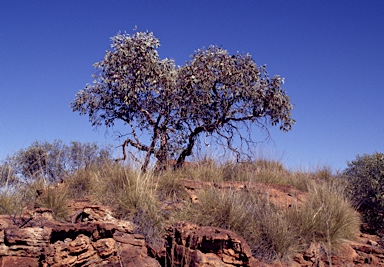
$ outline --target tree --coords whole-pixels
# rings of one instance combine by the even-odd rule
[[[354,161],[348,163],[348,167],[344,170],[343,174],[349,182],[352,195],[354,200],[357,202],[359,211],[361,212],[365,220],[374,231],[384,233],[384,153],[376,153],[372,155],[358,155]]]
[[[6,188],[9,186],[7,185],[12,185],[18,181],[17,174],[17,173],[13,165],[13,162],[11,158],[6,158],[0,165],[0,187],[4,187]]]
[[[47,179],[47,180],[51,180],[53,175],[52,171],[49,167],[48,153],[46,147],[42,145],[36,142],[28,148],[24,150],[20,150],[17,154],[16,161],[20,175],[27,179],[35,179],[43,177]]]
[[[88,143],[72,142],[68,146],[58,139],[51,143],[47,142],[33,142],[28,148],[19,150],[15,155],[7,158],[4,162],[0,163],[0,186],[9,184],[13,184],[22,181],[33,181],[39,179],[43,179],[46,183],[57,182],[73,174],[77,171],[91,166],[95,164],[101,166],[105,163],[112,162],[111,151],[109,147],[105,147],[101,148],[94,143]]]
[[[112,127],[116,121],[122,121],[128,128],[127,132],[118,136],[126,139],[122,145],[124,158],[126,158],[126,147],[131,146],[146,154],[141,170],[146,171],[152,155],[156,158],[158,168],[165,167],[170,157],[177,158],[177,167],[182,166],[186,157],[191,155],[195,146],[204,133],[217,137],[217,141],[224,145],[239,156],[241,151],[234,144],[235,137],[239,137],[242,144],[251,144],[250,126],[255,124],[263,128],[270,124],[275,125],[280,124],[280,130],[289,131],[294,122],[290,113],[293,107],[288,96],[282,88],[283,79],[278,76],[269,79],[265,66],[258,67],[249,54],[239,54],[231,55],[224,49],[214,46],[196,51],[191,60],[181,67],[176,67],[173,60],[165,59],[161,61],[158,55],[159,40],[150,32],[137,32],[132,35],[118,33],[112,40],[111,49],[107,51],[104,59],[93,66],[98,70],[94,75],[94,82],[79,91],[71,105],[72,109],[83,115],[87,114],[92,125]],[[144,140],[139,138],[143,133],[150,137],[149,143],[145,144]]]

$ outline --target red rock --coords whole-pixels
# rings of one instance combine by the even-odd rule
[[[130,234],[119,232],[121,231],[116,231],[113,236],[113,238],[117,241],[122,243],[129,244],[136,246],[143,246],[143,248],[146,244],[146,243],[143,236],[139,235]]]
[[[178,222],[172,227],[168,229],[167,240],[167,251],[170,256],[168,260],[176,266],[184,266],[188,261],[193,260],[194,264],[193,266],[199,267],[204,266],[208,266],[209,262],[208,258],[216,262],[215,265],[219,266],[219,260],[223,266],[251,266],[252,255],[249,246],[243,238],[230,231],[214,227],[200,227],[194,224],[183,222]]]
[[[93,243],[93,245],[97,251],[100,256],[100,257],[105,258],[115,254],[116,253],[115,244],[116,246],[116,241],[112,238],[108,238],[104,239],[100,239]]]
[[[161,267],[160,263],[156,260],[152,258],[148,257],[148,255],[146,247],[142,247],[134,246],[127,244],[121,244],[118,249],[118,254],[120,257],[122,266],[127,267],[134,267],[138,266],[147,267]]]
[[[2,256],[4,257],[0,257],[0,267],[39,267],[39,263],[38,258],[27,257],[7,256]]]

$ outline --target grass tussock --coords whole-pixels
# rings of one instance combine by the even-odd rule
[[[12,190],[5,190],[0,193],[0,214],[3,215],[7,215],[11,216],[20,215],[23,211],[25,204],[26,206],[26,202],[23,198],[22,194],[16,191],[16,192]]]
[[[182,201],[188,198],[187,192],[181,180],[180,176],[176,175],[178,173],[171,170],[168,170],[156,176],[157,182],[157,186],[156,190],[158,198],[162,201],[166,201],[175,202]]]
[[[85,198],[90,195],[93,194],[94,188],[97,186],[95,182],[96,182],[96,175],[98,172],[98,168],[97,166],[93,166],[90,168],[84,169],[80,169],[65,181],[68,196],[73,199]]]
[[[66,188],[61,188],[49,187],[50,186],[46,187],[42,190],[42,194],[36,199],[36,205],[41,207],[48,208],[52,210],[52,213],[55,219],[66,219],[68,214],[68,203],[69,197]]]
[[[239,163],[233,162],[228,162],[222,165],[223,171],[223,181],[248,181],[264,183],[271,184],[278,184],[283,183],[282,180],[287,176],[288,172],[280,162],[273,160],[258,159],[260,160]]]
[[[223,175],[225,170],[223,169],[221,164],[210,158],[204,158],[191,164],[186,164],[181,170],[177,170],[179,176],[184,178],[196,180],[200,181],[213,182],[219,182],[223,181]]]
[[[299,226],[300,236],[305,243],[316,242],[320,242],[329,245],[337,245],[341,242],[357,236],[359,232],[361,222],[360,217],[356,210],[352,207],[345,191],[345,186],[336,182],[328,182],[330,183],[312,185],[309,189],[309,197],[302,207],[297,211],[291,213],[292,221],[297,223]]]
[[[228,161],[220,163],[208,158],[204,158],[204,159],[193,164],[192,166],[188,165],[180,170],[176,170],[174,176],[193,180],[213,182],[225,182],[236,181],[256,183],[291,185],[302,191],[308,191],[308,186],[313,179],[314,175],[308,172],[300,171],[290,171],[286,169],[282,163],[276,160],[260,159],[240,163],[232,161]]]

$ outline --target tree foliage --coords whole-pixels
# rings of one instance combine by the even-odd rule
[[[47,142],[35,142],[25,149],[21,149],[13,155],[8,157],[0,166],[0,186],[5,186],[22,181],[32,181],[38,179],[43,179],[48,183],[53,182],[57,182],[71,175],[78,170],[86,168],[95,164],[100,165],[112,159],[110,148],[106,147],[102,148],[98,147],[95,143],[88,143],[72,142],[68,146],[58,139],[51,143]]]
[[[357,201],[359,209],[367,223],[376,231],[384,233],[384,153],[376,153],[372,155],[358,155],[354,161],[348,163],[348,166],[343,173],[350,183],[350,189],[353,195],[353,199]]]
[[[278,76],[270,78],[264,66],[258,67],[249,54],[239,54],[231,55],[225,50],[217,46],[213,46],[195,51],[191,58],[184,66],[176,67],[174,61],[169,59],[160,59],[158,53],[159,41],[151,32],[137,32],[132,35],[119,33],[112,38],[111,49],[107,51],[103,60],[93,65],[97,70],[94,76],[95,81],[79,91],[72,105],[72,109],[83,115],[87,114],[93,126],[104,125],[111,128],[117,121],[122,121],[129,129],[119,136],[126,138],[122,145],[125,159],[125,147],[131,146],[146,154],[142,167],[144,172],[148,166],[151,156],[156,156],[158,168],[165,166],[170,157],[177,159],[178,166],[182,165],[186,157],[191,155],[192,151],[202,134],[216,136],[217,140],[239,156],[239,148],[234,145],[235,137],[240,138],[242,144],[250,145],[253,141],[249,134],[251,124],[256,124],[263,128],[269,125],[280,125],[280,130],[289,131],[294,122],[290,113],[293,107],[288,96],[282,88],[283,79]],[[144,133],[151,138],[147,144],[140,137]]]

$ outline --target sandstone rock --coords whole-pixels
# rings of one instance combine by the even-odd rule
[[[105,258],[116,254],[116,248],[115,250],[116,241],[112,238],[108,238],[104,239],[100,239],[93,243],[93,245],[97,251],[101,258]]]
[[[68,243],[67,247],[70,254],[79,254],[89,250],[90,245],[90,241],[91,242],[89,237],[82,234],[81,234],[77,236],[76,239]]]
[[[2,256],[4,257],[0,257],[0,267],[11,267],[15,266],[20,267],[39,267],[39,263],[38,258],[25,257],[9,256]]]
[[[0,257],[4,256],[9,255],[9,247],[4,244],[0,244]]]
[[[46,250],[45,255],[45,261],[43,262],[43,266],[50,266],[54,267],[65,266],[98,266],[102,261],[98,256],[96,251],[92,245],[90,240],[87,236],[80,234],[75,240],[71,241],[58,241],[53,244]]]
[[[113,236],[113,238],[117,241],[121,243],[129,244],[135,246],[140,246],[145,247],[146,243],[144,239],[144,236],[136,234],[129,234],[118,231],[116,231]]]
[[[72,216],[72,223],[75,224],[75,223],[88,222],[103,224],[106,226],[108,225],[110,226],[110,230],[114,229],[118,230],[122,232],[133,233],[135,228],[134,223],[127,221],[118,220],[112,216],[112,212],[106,207],[94,205],[84,205],[82,209],[76,212],[74,216]]]
[[[51,232],[51,228],[43,228],[33,227],[29,228],[21,229],[15,226],[4,229],[4,239],[3,244],[9,248],[7,249],[2,246],[1,253],[5,253],[5,255],[18,256],[35,257],[39,257],[44,250],[44,248],[48,245]]]
[[[34,227],[22,229],[15,227],[9,227],[4,230],[4,242],[5,242],[10,245],[17,244],[24,244],[30,246],[44,246],[49,240],[50,235],[51,233],[51,229],[47,228],[42,228]]]
[[[198,267],[203,266],[208,266],[209,262],[214,262],[215,266],[251,266],[251,262],[252,256],[251,251],[245,240],[234,233],[230,231],[214,227],[200,227],[195,224],[184,222],[177,222],[174,226],[169,228],[167,234],[167,242],[166,246],[168,255],[170,255],[168,261],[174,264],[174,266],[194,266]]]
[[[60,223],[53,220],[49,209],[39,208],[28,212],[28,218],[33,218],[20,229],[9,216],[0,216],[0,266],[14,267],[35,266],[51,267],[68,266],[86,266],[90,267],[107,266],[141,266],[160,267],[159,262],[148,255],[145,239],[142,235],[134,234],[135,227],[133,223],[119,220],[113,217],[109,209],[101,206],[89,205],[85,205],[79,210],[74,210],[75,223]]]
[[[138,266],[149,267],[161,267],[160,263],[156,260],[153,258],[148,257],[148,253],[146,247],[133,246],[128,244],[127,244],[122,243],[118,248],[118,254],[120,258],[121,264],[121,266],[128,267],[134,267]]]

